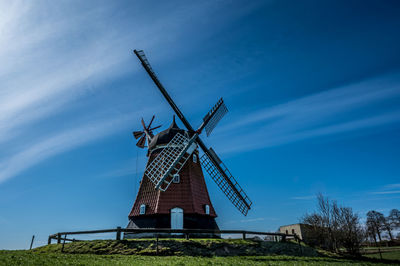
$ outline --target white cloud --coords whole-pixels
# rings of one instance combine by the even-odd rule
[[[298,200],[309,200],[314,199],[317,197],[314,195],[310,195],[312,196],[302,196],[292,197],[289,199]]]
[[[394,190],[390,191],[379,191],[373,192],[370,194],[400,194],[400,190]]]
[[[80,2],[55,3],[47,1],[30,2],[17,0],[12,2],[0,2],[0,8],[3,12],[0,21],[0,87],[0,183],[12,177],[32,166],[58,154],[111,134],[121,129],[120,118],[112,119],[105,114],[110,114],[112,110],[104,110],[97,106],[91,106],[77,114],[69,115],[75,110],[77,99],[83,98],[94,93],[91,85],[114,81],[116,77],[141,68],[139,64],[130,64],[134,59],[132,48],[139,48],[156,51],[155,64],[182,51],[181,47],[175,45],[173,51],[165,49],[166,42],[178,43],[184,32],[193,31],[193,26],[205,28],[212,21],[195,19],[204,17],[211,12],[218,12],[224,8],[223,4],[212,1],[205,1],[184,5],[166,3],[168,12],[164,8],[146,8],[146,4],[132,10],[129,14],[113,3],[105,2],[101,5],[95,6]],[[218,18],[236,19],[257,6],[252,5],[246,9],[228,11]],[[147,114],[148,107],[142,99],[136,98],[129,103],[143,115]],[[203,38],[208,38],[230,20],[226,20],[211,30],[207,30]],[[188,20],[196,22],[189,25]],[[93,117],[98,117],[94,122]]]
[[[109,119],[104,119],[100,121],[90,123],[72,130],[64,131],[58,134],[52,136],[48,136],[46,139],[31,146],[24,150],[1,162],[0,167],[0,183],[14,176],[28,168],[41,162],[48,158],[75,148],[111,134],[115,132],[118,128],[123,128],[123,125],[135,116],[127,115],[122,117]]]
[[[400,184],[398,183],[394,184],[389,184],[385,186],[385,188],[390,189],[400,188]]]
[[[400,111],[399,107],[387,108],[375,108],[379,105],[400,97],[400,73],[397,72],[338,88],[333,89],[280,104],[259,110],[242,117],[238,117],[235,122],[219,129],[215,134],[216,138],[230,139],[223,152],[238,152],[246,150],[260,149],[268,147],[277,146],[301,140],[382,126],[400,122]],[[243,139],[253,140],[255,141],[243,141]],[[253,130],[245,130],[250,127]],[[226,137],[231,134],[231,138]]]

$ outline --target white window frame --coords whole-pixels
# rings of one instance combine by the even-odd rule
[[[197,163],[197,155],[195,154],[193,154],[193,163]]]
[[[140,207],[140,208],[139,212],[140,210],[139,214],[141,215],[144,215],[146,212],[146,205],[145,204],[141,204]]]
[[[178,174],[174,174],[173,181],[171,182],[176,183],[180,183],[180,175]]]
[[[207,203],[205,206],[205,214],[209,215],[210,213],[210,207]]]

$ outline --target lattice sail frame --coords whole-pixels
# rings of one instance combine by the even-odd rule
[[[146,167],[145,172],[145,176],[154,184],[156,189],[158,189],[162,191],[166,191],[172,182],[175,174],[178,174],[188,159],[197,147],[196,143],[194,143],[195,137],[189,138],[179,133],[177,133],[174,137],[163,149],[150,164]]]
[[[143,59],[143,63],[147,65],[150,71],[155,75],[155,73],[152,68],[148,60],[147,59],[143,50],[139,50],[138,52],[137,50],[138,55]]]
[[[210,120],[208,122],[205,127],[207,137],[209,137],[211,133],[216,126],[217,124],[228,111],[228,110],[222,98],[221,98],[213,108],[207,114],[203,119],[203,121],[205,121],[209,118],[208,117],[212,116]]]
[[[200,157],[200,162],[203,167],[223,192],[236,208],[246,216],[252,204],[251,200],[249,198],[225,165],[221,161],[220,165],[234,186],[237,190],[239,192],[240,196],[231,188],[227,180],[223,176],[218,169],[210,159],[206,153]],[[241,196],[243,199],[242,201]]]

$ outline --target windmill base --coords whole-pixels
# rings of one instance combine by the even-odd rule
[[[159,214],[157,215],[135,216],[130,218],[127,229],[150,228],[158,229],[165,228],[171,228],[171,218],[169,214],[161,215]],[[185,214],[183,221],[183,228],[188,229],[197,229],[220,230],[214,218],[207,215]],[[181,237],[184,235],[175,233],[174,234],[166,233],[124,233],[124,239],[138,238],[155,237],[158,235],[160,237]],[[221,236],[219,234],[205,233],[203,234],[190,234],[190,237],[209,238],[220,238]]]

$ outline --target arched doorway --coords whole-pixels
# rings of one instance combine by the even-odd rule
[[[172,209],[171,210],[171,229],[183,229],[183,209],[177,207]]]

